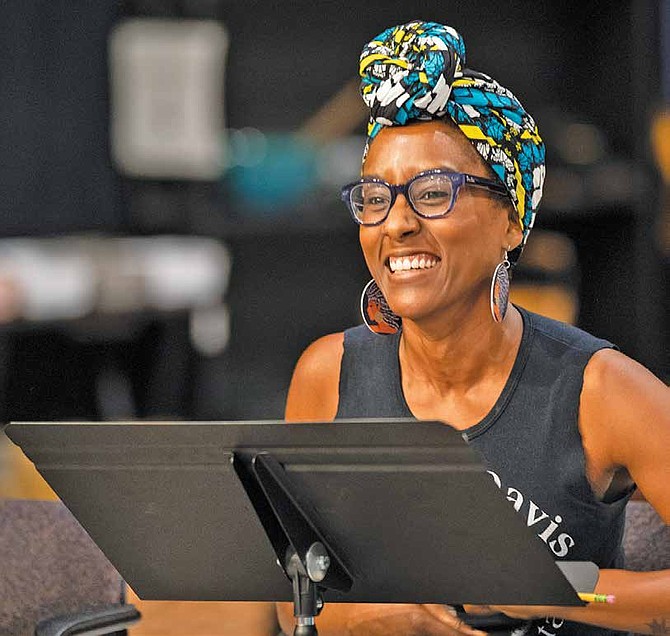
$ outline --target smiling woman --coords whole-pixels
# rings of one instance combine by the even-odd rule
[[[286,406],[287,421],[374,417],[410,417],[441,420],[459,431],[481,455],[495,483],[556,559],[593,561],[601,568],[596,593],[614,595],[617,603],[574,608],[556,607],[467,608],[474,614],[498,611],[525,622],[514,634],[603,636],[621,630],[653,634],[670,621],[670,572],[625,572],[621,545],[626,503],[637,486],[666,522],[670,522],[670,392],[663,383],[608,342],[508,303],[509,271],[517,261],[532,227],[541,197],[544,178],[544,147],[535,123],[513,94],[489,77],[466,68],[464,42],[452,27],[417,21],[389,29],[368,43],[361,56],[362,95],[371,112],[361,180],[343,188],[343,199],[360,230],[360,244],[372,278],[361,299],[365,325],[319,339],[306,350],[296,366]],[[321,635],[365,636],[482,634],[449,607],[420,605],[328,605],[317,621]],[[290,632],[291,607],[278,607],[283,630]]]

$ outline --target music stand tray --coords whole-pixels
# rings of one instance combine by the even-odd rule
[[[439,422],[407,420],[349,420],[332,423],[308,423],[288,426],[282,422],[24,422],[7,425],[6,434],[20,447],[138,595],[143,599],[180,600],[269,601],[336,602],[395,602],[464,604],[582,605],[574,589],[541,540],[530,531],[495,486],[477,454],[454,429]]]

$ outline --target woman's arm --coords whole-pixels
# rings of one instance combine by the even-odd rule
[[[321,338],[310,345],[302,354],[295,368],[288,393],[284,418],[289,422],[312,421],[333,421],[337,411],[339,396],[339,380],[341,361],[343,353],[343,333],[335,333]]]
[[[592,603],[584,607],[572,607],[494,606],[487,608],[466,606],[466,610],[478,613],[489,611],[494,612],[502,612],[511,617],[528,619],[548,617],[544,633],[554,633],[550,626],[558,627],[563,620],[590,624],[623,631],[630,631],[641,634],[670,635],[670,570],[654,572],[632,572],[621,570],[601,570],[599,579],[595,589],[595,593],[612,594],[616,597],[615,603],[609,604]]]
[[[316,622],[320,636],[484,636],[484,632],[470,628],[457,618],[454,611],[444,606],[397,604],[327,604]],[[343,333],[327,335],[316,341],[307,348],[297,363],[288,392],[285,417],[288,422],[323,421],[335,420],[339,398],[339,379],[343,348]],[[276,606],[279,621],[284,634],[292,634],[294,624],[292,603],[281,603]]]
[[[594,355],[586,368],[580,407],[580,424],[590,479],[596,482],[600,476],[612,475],[616,469],[626,469],[645,497],[666,523],[670,523],[670,389],[638,363],[613,350],[603,350]],[[554,608],[507,607],[499,609],[512,616],[525,617],[550,615],[565,619],[646,634],[670,634],[670,570],[641,573],[617,570],[602,570],[595,592],[616,595],[615,604],[592,604],[583,608]]]
[[[586,455],[595,466],[626,469],[644,496],[666,523],[670,523],[670,421],[670,388],[662,382],[640,364],[614,350],[604,350],[596,353],[586,368],[580,410],[580,427],[584,441]]]

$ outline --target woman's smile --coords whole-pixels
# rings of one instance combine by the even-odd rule
[[[423,252],[412,252],[412,253],[390,256],[386,259],[385,263],[392,274],[401,274],[414,273],[422,271],[430,270],[437,266],[441,260],[439,257],[431,253]]]

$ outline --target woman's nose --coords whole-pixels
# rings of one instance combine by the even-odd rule
[[[383,225],[386,233],[394,238],[398,238],[416,233],[420,228],[420,220],[417,215],[412,209],[406,197],[402,194],[398,194]]]

